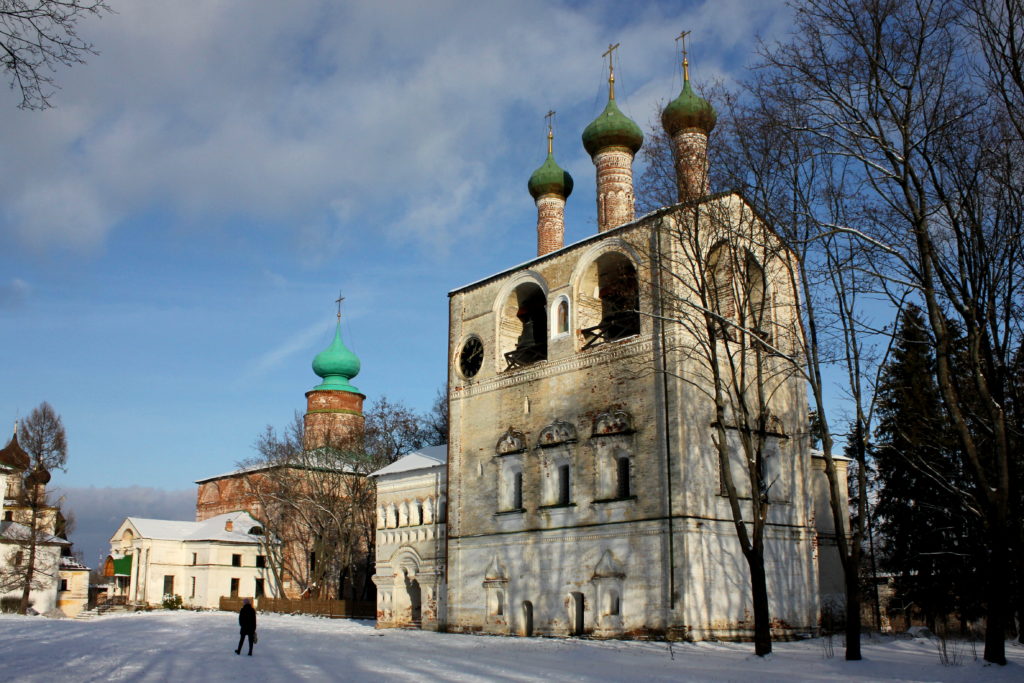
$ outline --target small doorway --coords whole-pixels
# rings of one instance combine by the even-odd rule
[[[413,579],[407,582],[407,587],[410,603],[410,616],[411,624],[418,627],[421,625],[422,616],[421,597],[421,589],[417,580]]]
[[[533,606],[531,601],[525,601],[522,603],[523,613],[523,635],[526,637],[533,637]]]
[[[584,595],[579,592],[571,592],[572,610],[572,627],[571,634],[575,636],[582,636],[584,632],[584,612],[585,604]]]

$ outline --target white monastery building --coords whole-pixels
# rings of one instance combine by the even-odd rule
[[[202,608],[219,608],[219,597],[277,597],[262,548],[263,530],[259,522],[246,512],[237,511],[218,515],[200,522],[160,520],[127,517],[111,538],[111,554],[107,561],[111,568],[110,575],[124,577],[118,582],[119,592],[131,606],[160,605],[165,598],[178,595],[186,606]]]

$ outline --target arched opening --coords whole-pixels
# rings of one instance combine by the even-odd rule
[[[501,350],[506,363],[506,371],[547,359],[547,298],[540,286],[531,281],[520,285],[510,294],[503,307],[500,333],[501,337]]]
[[[534,628],[533,623],[533,606],[531,601],[525,601],[522,603],[523,615],[523,636],[528,637],[532,637]]]
[[[420,627],[422,623],[422,611],[421,588],[418,582],[415,578],[410,578],[406,576],[406,587],[410,608],[410,622],[413,626]]]
[[[726,243],[721,243],[712,249],[707,260],[708,281],[707,286],[709,304],[713,311],[724,319],[718,326],[720,338],[738,342],[742,337],[741,330],[747,330],[752,335],[765,341],[770,341],[769,322],[767,318],[766,295],[767,284],[763,268],[749,250],[733,248]]]
[[[578,312],[585,349],[597,344],[614,341],[640,334],[639,287],[636,268],[630,259],[618,252],[608,252],[597,258],[588,268],[580,285],[580,305]]]
[[[571,606],[572,624],[571,635],[580,636],[584,635],[584,612],[585,606],[584,595],[579,592],[574,592],[570,594],[571,600]]]
[[[566,333],[569,328],[569,313],[568,302],[564,299],[559,302],[558,308],[557,327],[557,331],[559,334]]]

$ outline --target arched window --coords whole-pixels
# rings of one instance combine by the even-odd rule
[[[707,263],[707,296],[711,309],[723,319],[718,326],[720,338],[740,342],[742,331],[747,330],[752,335],[766,341],[770,340],[768,314],[766,304],[766,280],[763,268],[749,250],[735,248],[723,242],[710,251]]]
[[[640,333],[639,296],[639,286],[636,268],[630,259],[618,252],[609,252],[598,257],[586,272],[580,287],[581,299],[577,314],[581,327],[585,348],[601,343],[623,339]]]
[[[533,282],[520,284],[510,295],[504,305],[500,331],[503,356],[506,362],[506,371],[547,359],[547,340],[548,336],[547,305],[546,295],[539,285]]]
[[[569,313],[568,302],[564,299],[559,302],[558,308],[557,331],[559,334],[568,332],[569,326]]]

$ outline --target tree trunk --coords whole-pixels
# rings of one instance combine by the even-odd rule
[[[1007,664],[1005,655],[1006,603],[1009,594],[1009,570],[1010,556],[1007,548],[1008,542],[1005,519],[1002,515],[990,513],[989,532],[991,552],[989,556],[988,579],[986,589],[986,617],[984,661],[1002,665]]]
[[[762,552],[753,549],[747,556],[750,571],[754,618],[754,632],[755,652],[756,656],[766,656],[772,652],[772,644],[768,592]]]
[[[846,622],[845,645],[845,660],[850,661],[858,661],[862,659],[861,648],[861,600],[859,574],[858,568],[860,564],[859,542],[852,545],[850,562],[845,573],[846,595]]]
[[[37,550],[37,542],[36,531],[38,524],[38,514],[36,506],[33,504],[30,526],[30,533],[28,563],[25,572],[25,578],[19,610],[19,614],[26,615],[30,602],[30,595],[35,569],[35,558]]]

